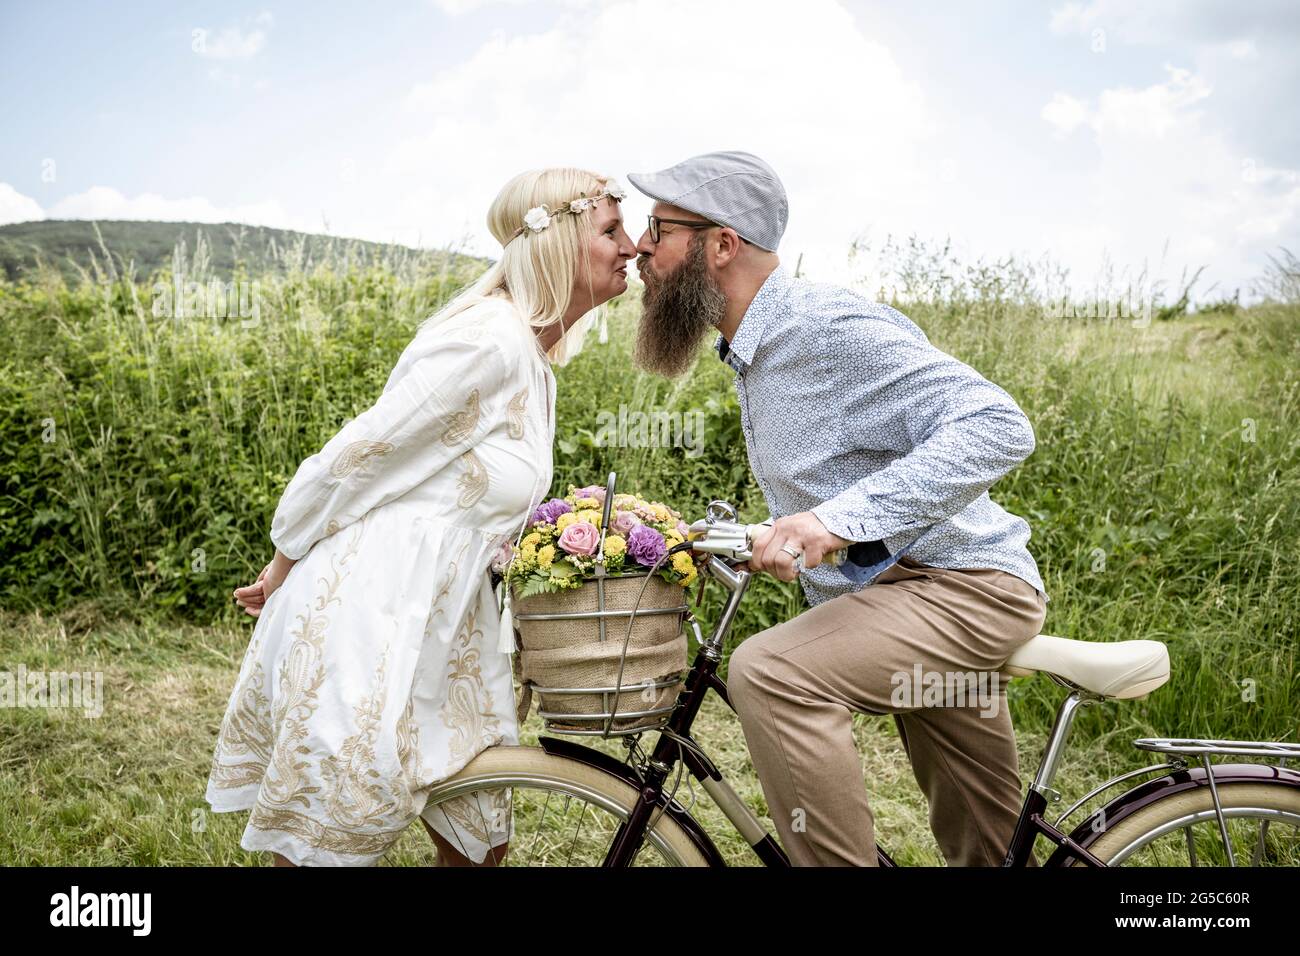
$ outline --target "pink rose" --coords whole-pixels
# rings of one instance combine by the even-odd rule
[[[636,525],[641,523],[634,513],[626,511],[618,511],[615,515],[611,522],[610,530],[625,537]]]
[[[689,526],[684,521],[678,520],[676,527],[679,534],[685,541],[689,532]]]
[[[514,554],[512,543],[510,539],[507,537],[502,539],[492,557],[490,564],[491,569],[502,574],[513,560]]]
[[[599,544],[599,531],[594,525],[586,521],[578,521],[568,526],[560,535],[558,543],[561,548],[571,554],[587,556],[595,554]]]

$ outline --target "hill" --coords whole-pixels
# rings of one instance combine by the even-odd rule
[[[97,263],[103,269],[106,249],[111,251],[114,268],[123,272],[133,261],[136,276],[141,279],[170,264],[175,247],[183,240],[190,251],[197,247],[200,235],[208,249],[211,270],[219,274],[233,272],[239,263],[255,274],[282,265],[286,259],[313,261],[325,259],[343,263],[360,261],[423,260],[433,269],[467,257],[440,251],[417,250],[406,246],[234,223],[217,223],[110,220],[41,220],[0,226],[0,274],[11,281],[36,268],[39,261],[56,268],[69,280],[75,279],[81,269],[93,273]]]

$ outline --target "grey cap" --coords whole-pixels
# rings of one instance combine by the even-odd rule
[[[783,185],[773,169],[753,154],[737,151],[719,151],[692,157],[662,171],[647,174],[629,173],[628,178],[637,189],[651,198],[688,210],[719,224],[731,227],[740,236],[766,251],[775,252],[787,225],[788,205]]]

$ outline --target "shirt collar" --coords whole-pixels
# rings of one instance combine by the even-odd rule
[[[720,359],[742,374],[750,365],[763,335],[765,322],[787,294],[791,279],[782,265],[778,265],[768,276],[749,305],[737,329],[734,340],[729,342],[720,334],[715,343]]]

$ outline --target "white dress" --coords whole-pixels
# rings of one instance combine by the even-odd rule
[[[425,809],[430,785],[455,773],[487,746],[518,743],[510,654],[498,649],[499,613],[487,566],[503,541],[515,541],[552,482],[555,382],[549,364],[508,301],[493,299],[417,334],[398,360],[380,398],[300,466],[275,511],[270,538],[287,557],[299,559],[261,611],[219,732],[205,798],[216,812],[252,809],[241,847],[276,852],[298,865],[373,865],[419,815],[475,862],[511,835],[508,789]]]

